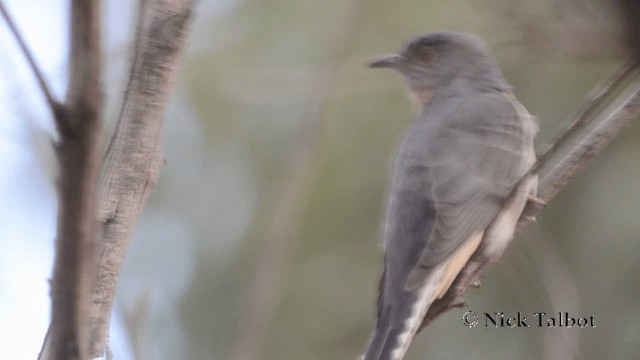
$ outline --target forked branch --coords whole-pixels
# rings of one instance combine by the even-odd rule
[[[49,329],[39,359],[89,359],[89,316],[92,288],[95,270],[95,249],[98,232],[96,218],[99,168],[100,164],[99,144],[101,129],[102,94],[100,77],[101,71],[101,23],[100,18],[101,2],[97,0],[72,0],[71,5],[71,28],[70,39],[69,84],[64,104],[60,108],[46,93],[56,117],[60,139],[55,148],[59,164],[58,193],[59,202],[55,251],[55,260],[51,285],[52,314]],[[43,92],[48,87],[42,82]]]
[[[7,10],[2,2],[0,2],[0,12],[4,18],[6,23],[19,46],[21,51],[26,59],[48,104],[56,121],[59,122],[62,115],[62,107],[60,103],[54,99],[49,87],[44,77],[44,75],[37,64],[34,57],[28,47],[25,41]]]

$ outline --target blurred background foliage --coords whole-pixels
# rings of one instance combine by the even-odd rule
[[[374,323],[374,307],[382,256],[379,244],[379,224],[395,145],[414,113],[401,85],[394,73],[370,70],[362,65],[374,55],[395,50],[410,37],[423,32],[444,29],[477,33],[487,40],[517,96],[540,121],[539,145],[547,142],[593,86],[618,66],[623,59],[616,48],[616,15],[606,1],[406,1],[221,0],[198,2],[185,61],[165,121],[165,159],[158,187],[140,221],[122,273],[117,304],[138,359],[355,359],[364,348]],[[534,225],[520,233],[499,264],[490,271],[481,288],[467,293],[471,309],[477,312],[532,313],[565,311],[577,316],[595,315],[598,327],[581,329],[515,328],[466,328],[460,321],[463,310],[450,311],[417,337],[406,359],[633,359],[640,353],[640,288],[638,284],[640,245],[640,124],[634,123],[551,203]],[[109,121],[114,120],[126,73],[127,49],[108,54]],[[587,29],[602,36],[571,37],[570,27],[582,3],[588,3]]]

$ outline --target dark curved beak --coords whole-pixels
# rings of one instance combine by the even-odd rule
[[[387,54],[379,57],[373,60],[366,65],[370,68],[390,68],[394,69],[398,67],[401,63],[403,58],[399,55],[395,54]]]

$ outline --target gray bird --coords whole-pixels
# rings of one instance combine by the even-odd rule
[[[512,94],[511,89],[483,41],[475,35],[452,32],[433,32],[417,37],[403,47],[399,54],[387,55],[369,64],[371,68],[390,68],[399,72],[406,82],[418,109],[417,119],[410,126],[402,141],[394,165],[383,235],[384,268],[379,290],[376,326],[363,360],[399,360],[403,358],[432,303],[445,295],[451,284],[465,267],[477,266],[477,261],[497,261],[513,237],[516,225],[528,198],[535,198],[538,177],[528,174],[535,161],[534,143],[537,127],[535,120]]]

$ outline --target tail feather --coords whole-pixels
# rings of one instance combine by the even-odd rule
[[[402,296],[396,298],[392,306],[387,305],[379,298],[378,318],[375,330],[365,354],[362,360],[402,360],[410,344],[420,327],[428,309],[439,294],[440,285],[446,265],[433,269],[426,282],[419,288],[413,291],[401,291]],[[386,280],[383,276],[382,283]]]
[[[383,311],[382,315],[378,320],[375,331],[364,356],[363,360],[402,360],[410,344],[418,330],[427,310],[434,299],[434,293],[435,287],[433,283],[428,283],[411,295],[407,304],[401,307],[404,311],[394,314],[398,316],[391,316],[388,311]]]
[[[398,359],[396,354],[398,349],[404,346],[400,344],[401,336],[405,329],[377,329],[371,341],[363,360],[385,360]]]
[[[376,329],[365,354],[363,360],[375,360],[388,359],[390,355],[390,351],[388,354],[383,354],[383,351],[386,347],[388,340],[395,340],[393,338],[389,338],[390,333],[390,329],[386,328],[376,328]]]

